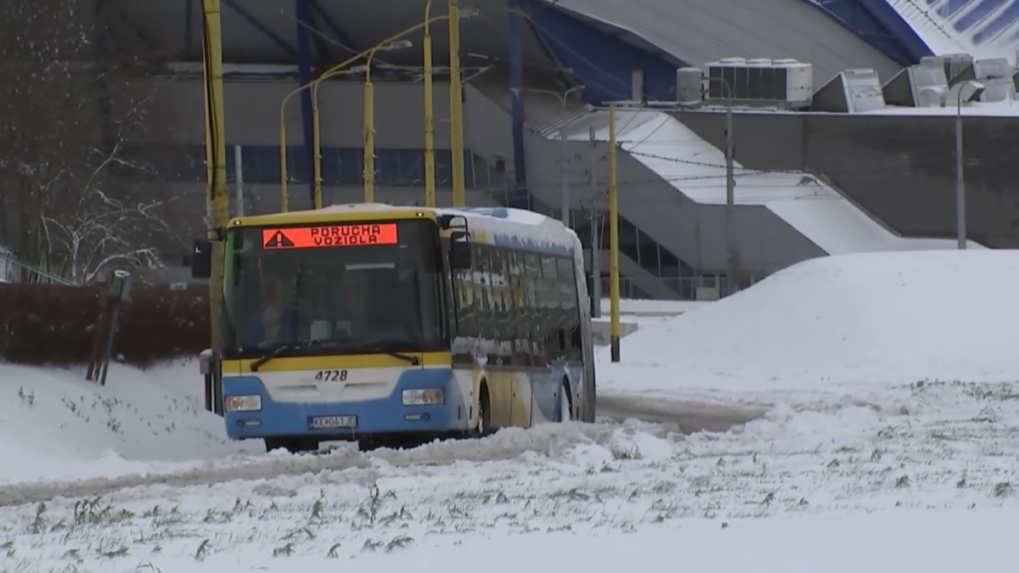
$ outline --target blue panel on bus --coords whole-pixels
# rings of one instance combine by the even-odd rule
[[[550,372],[534,373],[528,374],[532,392],[533,406],[539,411],[532,413],[532,420],[541,420],[551,422],[561,422],[560,405],[563,398],[561,394],[562,381],[565,377],[570,383],[570,392],[573,397],[577,397],[583,370],[578,366],[566,366],[563,362],[553,364]],[[577,402],[574,398],[574,407]]]
[[[262,381],[257,375],[223,378],[223,396],[260,395],[263,409],[257,412],[227,412],[225,416],[227,435],[233,439],[242,439],[281,436],[322,436],[323,440],[384,433],[465,431],[468,427],[469,415],[465,399],[449,368],[448,369],[408,370],[402,374],[391,394],[382,399],[345,402],[277,402],[271,398]],[[403,406],[402,391],[407,390],[440,388],[444,390],[444,404],[417,406]],[[310,430],[308,420],[313,417],[328,417],[333,416],[356,416],[356,428],[324,431]]]

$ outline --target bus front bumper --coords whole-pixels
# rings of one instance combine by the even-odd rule
[[[228,402],[231,396],[259,396],[261,409],[254,411],[225,411],[224,418],[228,437],[235,440],[281,437],[317,438],[321,440],[353,440],[370,436],[392,434],[441,434],[468,431],[470,414],[464,394],[449,369],[409,371],[402,376],[391,394],[380,399],[343,402],[281,402],[273,399],[257,374],[223,378],[223,399]],[[404,405],[404,391],[443,389],[443,402],[439,404]]]

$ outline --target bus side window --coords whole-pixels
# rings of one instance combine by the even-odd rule
[[[554,257],[543,255],[541,259],[542,284],[541,293],[542,300],[541,304],[542,314],[540,321],[542,332],[541,339],[545,348],[546,360],[550,361],[562,359],[562,342],[559,335],[561,327],[561,305],[556,262]]]
[[[577,325],[572,330],[570,340],[570,354],[573,360],[583,360],[583,343],[581,326]]]
[[[541,325],[543,300],[541,287],[542,283],[539,257],[532,253],[521,252],[520,257],[523,268],[520,278],[525,292],[525,306],[521,314],[522,334],[527,340],[528,353],[534,366],[543,366],[547,364],[547,359],[542,339],[543,331]]]

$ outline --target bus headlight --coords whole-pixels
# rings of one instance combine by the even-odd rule
[[[444,391],[441,389],[423,389],[421,390],[404,390],[402,393],[402,403],[407,406],[424,405],[431,405],[442,404],[444,400]]]
[[[227,396],[225,399],[225,410],[228,412],[248,412],[261,410],[261,396],[257,395],[242,395],[240,396]]]

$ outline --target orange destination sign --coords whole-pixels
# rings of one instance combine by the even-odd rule
[[[392,245],[398,243],[397,223],[387,224],[366,224],[270,229],[262,229],[263,249],[270,250],[382,245]]]

